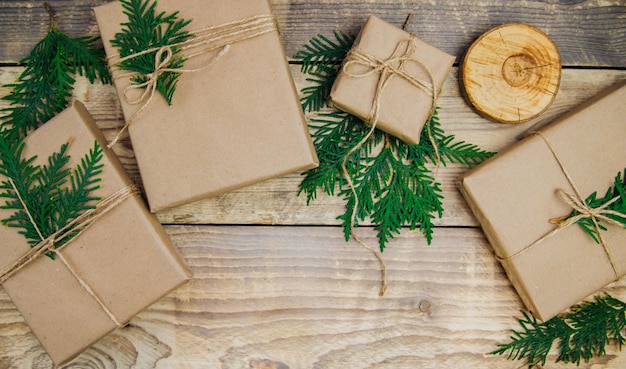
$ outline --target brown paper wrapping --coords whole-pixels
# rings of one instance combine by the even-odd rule
[[[150,207],[153,212],[216,195],[272,178],[315,167],[318,163],[278,31],[229,45],[229,50],[216,62],[202,71],[184,74],[180,77],[172,106],[168,106],[159,93],[130,125],[129,132]],[[193,20],[187,28],[191,31],[264,14],[272,14],[268,0],[197,0],[184,2],[159,0],[156,9],[170,13],[179,10],[181,18]],[[117,55],[118,50],[112,47],[110,41],[120,29],[120,23],[128,21],[118,1],[94,8],[107,56]],[[128,78],[116,78],[115,82],[124,115],[128,120],[140,106],[128,104],[123,93],[129,82]],[[218,52],[213,52],[187,62],[185,69],[199,68],[208,63]]]
[[[380,98],[380,108],[377,128],[395,136],[407,143],[414,144],[419,143],[421,131],[433,108],[433,98],[423,90],[413,85],[401,77],[393,76],[388,82]],[[377,72],[366,76],[354,77],[342,70],[333,85],[330,95],[332,103],[338,108],[365,120],[368,116],[373,105],[379,79],[381,74]],[[409,39],[409,33],[386,22],[375,16],[370,16],[355,41],[353,47],[382,60],[388,60],[394,53],[398,44]],[[416,39],[417,51],[407,56],[420,62],[429,69],[434,80],[434,88],[440,90],[455,60],[454,57],[421,40]],[[422,66],[407,61],[403,68],[412,76],[430,84],[430,78]],[[367,73],[371,68],[354,65],[350,73],[355,74]]]
[[[572,210],[557,195],[558,188],[574,193],[552,152],[542,137],[536,134],[529,136],[470,171],[461,179],[460,188],[510,278],[526,306],[540,319],[547,320],[573,305],[626,273],[626,229],[611,224],[603,235],[617,270],[616,277],[606,251],[599,245],[577,224],[563,229],[536,246],[528,247],[555,228],[548,220],[571,214]],[[626,167],[626,151],[623,146],[626,139],[626,84],[622,84],[591,100],[576,110],[560,118],[541,131],[551,144],[584,199],[596,190],[601,197],[612,184],[617,173]]]
[[[96,221],[84,232],[63,249],[63,254],[73,268],[121,323],[125,323],[142,310],[164,296],[191,277],[191,273],[180,258],[163,228],[149,211],[138,195],[127,199]],[[42,256],[11,277],[3,286],[55,364],[61,366],[117,327],[101,306],[83,287],[59,259],[52,260],[46,256]],[[38,156],[37,163],[43,164],[50,154],[59,150],[61,145],[74,137],[67,153],[71,156],[69,166],[73,168],[94,144],[96,139],[104,149],[101,189],[96,190],[96,196],[104,198],[120,189],[132,184],[115,155],[106,146],[107,142],[82,104],[75,101],[72,106],[32,133],[26,138],[25,157]],[[8,266],[30,249],[25,238],[18,233],[18,229],[0,226],[2,245],[0,249],[0,271]],[[0,218],[6,219],[12,212],[0,209]]]

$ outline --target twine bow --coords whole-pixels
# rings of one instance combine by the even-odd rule
[[[598,242],[603,248],[608,258],[616,279],[620,277],[612,254],[602,235],[599,223],[601,221],[611,224],[621,226],[621,223],[609,217],[608,215],[615,215],[623,218],[623,214],[607,208],[615,202],[618,201],[619,197],[615,197],[608,202],[596,208],[589,206],[585,201],[555,149],[548,138],[542,132],[536,131],[531,133],[542,138],[552,153],[574,193],[570,193],[562,189],[557,189],[557,194],[562,201],[579,214],[564,219],[562,218],[551,219],[550,223],[556,223],[557,225],[554,229],[520,251],[507,257],[497,257],[501,261],[511,259],[520,256],[563,230],[575,224],[580,220],[586,218],[590,218],[598,235]]]
[[[625,216],[619,212],[607,208],[620,199],[618,195],[604,204],[596,208],[591,207],[579,196],[567,192],[559,188],[558,193],[559,197],[575,211],[579,214],[559,221],[558,222],[559,227],[567,227],[585,218],[590,218],[594,224],[594,227],[601,238],[599,220],[612,225],[623,226],[620,222],[608,216],[608,215],[612,215],[623,218]]]
[[[53,252],[61,261],[81,286],[100,306],[110,319],[118,326],[122,325],[112,312],[108,308],[103,301],[80,276],[73,267],[66,259],[61,251],[70,244],[81,234],[85,231],[97,220],[127,199],[139,193],[138,189],[134,186],[125,187],[111,194],[96,205],[93,209],[89,209],[60,229],[47,237],[44,237],[38,228],[31,213],[13,181],[8,179],[30,221],[37,233],[41,241],[3,270],[0,273],[0,284],[4,284],[8,280],[17,273],[46,253]],[[72,237],[61,245],[57,246],[60,242]]]
[[[411,32],[409,39],[399,42],[394,51],[388,59],[382,59],[356,48],[352,49],[348,54],[342,69],[343,73],[354,78],[361,78],[376,74],[380,74],[371,107],[365,120],[372,127],[367,136],[357,145],[357,149],[367,141],[375,129],[379,119],[383,93],[392,77],[396,76],[405,80],[431,97],[431,106],[428,118],[434,114],[440,90],[436,87],[433,73],[425,64],[413,57],[417,49],[417,36]],[[408,72],[405,68],[406,62],[415,64],[427,74],[428,80],[422,79]],[[441,159],[438,148],[429,124],[426,125],[428,136],[435,152],[435,160],[436,168],[439,168]],[[363,72],[353,72],[354,66],[363,66],[369,70]]]
[[[355,203],[351,215],[350,228],[353,238],[363,247],[371,252],[378,260],[381,266],[382,281],[379,295],[383,297],[388,287],[386,267],[382,257],[354,233],[359,202],[354,182],[347,169],[347,162],[350,156],[363,146],[370,138],[376,129],[379,119],[381,107],[381,102],[384,91],[392,77],[397,76],[407,81],[413,86],[423,91],[431,97],[431,107],[429,117],[433,115],[436,107],[436,102],[439,93],[432,72],[425,64],[412,57],[417,49],[416,35],[411,33],[409,39],[398,43],[394,51],[388,59],[382,59],[356,48],[351,49],[342,68],[342,72],[349,77],[361,78],[376,74],[379,76],[371,108],[366,118],[366,122],[370,125],[370,130],[356,145],[349,150],[342,160],[341,167],[343,175],[351,190]],[[428,136],[434,150],[436,170],[432,181],[436,178],[441,161],[440,154],[429,124],[426,125]],[[429,80],[425,81],[407,72],[404,68],[406,63],[416,63],[427,75]],[[353,72],[354,66],[362,66],[368,69],[364,72]]]
[[[111,142],[106,146],[109,148],[113,147],[119,140],[123,134],[135,120],[138,115],[142,113],[151,102],[155,95],[158,84],[158,80],[160,76],[166,73],[191,73],[200,71],[209,67],[220,59],[229,49],[231,45],[224,45],[221,49],[207,64],[200,68],[192,69],[168,68],[174,55],[171,46],[164,46],[156,50],[154,61],[154,71],[142,76],[146,79],[143,83],[131,84],[124,89],[124,97],[128,104],[133,105],[137,105],[142,104],[140,108],[133,114]],[[143,89],[141,95],[133,99],[127,94],[132,90]],[[117,77],[117,79],[131,77],[136,75],[136,73],[126,73]],[[137,57],[136,53],[133,57]]]
[[[215,26],[208,27],[195,31],[193,36],[185,41],[148,49],[123,57],[116,55],[110,58],[110,63],[117,67],[121,62],[139,57],[146,54],[155,53],[154,70],[148,74],[130,73],[119,74],[115,79],[140,77],[145,81],[141,83],[131,83],[124,91],[124,98],[129,105],[142,105],[127,121],[121,130],[107,147],[111,148],[118,142],[122,135],[135,120],[138,115],[149,105],[155,95],[159,77],[166,73],[176,73],[181,74],[198,72],[206,69],[213,65],[230,50],[231,45],[272,32],[277,32],[278,28],[276,17],[271,14],[262,14]],[[187,60],[219,50],[214,56],[201,67],[196,69],[168,68],[174,56],[174,48],[183,51],[191,50],[184,56]],[[138,98],[130,98],[127,93],[136,89],[145,89]]]
[[[155,62],[154,71],[145,75],[146,81],[139,84],[132,84],[126,88],[124,95],[128,103],[132,105],[135,105],[145,101],[148,96],[152,97],[156,91],[158,78],[165,73],[170,72],[176,72],[177,69],[167,68],[173,56],[173,52],[170,46],[164,46],[155,53]],[[127,92],[132,89],[141,89],[145,88],[142,94],[138,98],[134,99],[128,97]]]

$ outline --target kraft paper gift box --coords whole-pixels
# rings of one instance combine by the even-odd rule
[[[370,16],[357,37],[331,90],[330,98],[333,105],[372,124],[373,107],[377,106],[378,116],[376,127],[410,144],[418,144],[424,123],[429,119],[443,84],[456,58],[448,54],[375,16]],[[381,79],[388,79],[381,87]]]
[[[217,50],[188,61],[183,69],[203,69],[195,72],[184,73],[180,76],[171,107],[159,93],[131,123],[128,129],[150,208],[154,212],[217,195],[268,179],[313,168],[318,162],[281,41],[276,23],[271,21],[270,32],[240,41],[234,40],[216,61]],[[190,32],[256,17],[273,16],[268,0],[198,0],[188,1],[158,0],[155,11],[171,13],[179,11],[179,17],[193,21],[186,27]],[[107,56],[112,57],[120,52],[110,42],[121,29],[120,23],[128,21],[119,2],[113,2],[94,9]],[[111,68],[125,118],[129,120],[143,106],[129,104],[124,92],[129,83],[129,77],[120,78],[121,72]],[[116,63],[110,58],[110,67]]]
[[[626,84],[622,84],[596,97],[542,129],[540,134],[532,134],[470,171],[460,179],[460,188],[517,291],[528,309],[539,319],[548,320],[626,273],[626,229],[607,223],[608,231],[601,231],[605,246],[598,244],[577,223],[555,231],[556,225],[549,221],[571,214],[573,208],[566,204],[557,192],[561,190],[575,195],[574,185],[584,200],[595,191],[601,198],[612,185],[618,172],[623,172],[626,165],[626,104]],[[567,180],[565,172],[571,177],[571,183]],[[560,158],[562,169],[556,157]]]
[[[97,220],[93,220],[85,231],[66,244],[54,260],[45,255],[40,256],[7,279],[2,285],[56,366],[66,363],[105,335],[127,322],[135,315],[173,290],[191,277],[191,273],[177,253],[164,229],[150,212],[139,195],[135,194],[123,200]],[[74,168],[98,140],[103,149],[101,181],[94,195],[104,199],[119,190],[128,189],[132,184],[114,153],[106,147],[107,142],[82,104],[75,101],[72,106],[29,135],[25,141],[24,157],[38,156],[36,163],[43,164],[52,152],[58,152],[61,145],[73,139],[68,150],[70,157],[68,167]],[[0,271],[4,271],[15,261],[31,250],[25,237],[18,233],[18,229],[0,225]],[[5,219],[14,212],[9,210],[0,210],[0,218]]]

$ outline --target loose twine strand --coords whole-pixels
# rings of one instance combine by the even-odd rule
[[[551,142],[542,132],[536,131],[530,133],[541,137],[551,151],[561,170],[574,192],[573,194],[558,188],[557,193],[560,199],[574,210],[580,214],[560,221],[552,220],[550,222],[558,222],[554,229],[521,250],[507,257],[496,256],[499,261],[509,260],[521,256],[533,248],[584,218],[590,218],[598,235],[598,240],[607,255],[616,279],[620,277],[619,276],[613,256],[602,235],[599,223],[601,221],[621,227],[621,223],[607,216],[610,215],[624,217],[620,213],[607,208],[620,198],[616,197],[599,207],[594,208],[587,205],[580,192]]]
[[[13,188],[18,198],[32,225],[35,229],[41,241],[3,270],[0,273],[0,284],[3,284],[20,271],[48,252],[54,253],[61,261],[81,286],[100,306],[110,319],[118,326],[122,325],[112,312],[108,308],[103,301],[91,288],[67,260],[61,252],[64,248],[70,244],[96,221],[127,199],[138,194],[138,189],[133,185],[124,187],[110,195],[98,203],[95,207],[84,212],[79,216],[49,236],[44,238],[23,198],[17,188],[13,180],[9,179],[9,182]],[[57,247],[56,245],[69,237],[73,237],[63,244]]]
[[[368,245],[359,237],[355,233],[355,227],[359,202],[356,187],[347,168],[347,160],[368,141],[373,134],[378,124],[383,93],[392,77],[397,76],[407,81],[413,86],[427,93],[432,99],[429,118],[434,114],[438,92],[433,74],[426,65],[412,57],[417,48],[416,35],[411,33],[409,39],[398,43],[390,58],[383,60],[354,47],[348,54],[342,70],[345,75],[356,78],[362,78],[375,74],[379,74],[378,80],[371,108],[365,121],[370,125],[370,130],[355,146],[351,148],[343,158],[341,165],[343,175],[349,186],[355,201],[350,220],[350,230],[353,237],[360,245],[372,253],[379,261],[382,275],[379,296],[384,296],[388,287],[387,270],[384,261],[377,251]],[[440,154],[429,124],[426,124],[427,133],[434,150],[435,163],[436,167],[433,182],[436,178],[441,161]],[[425,81],[410,74],[404,69],[405,63],[416,63],[427,75],[429,80]],[[365,73],[355,73],[350,70],[354,66],[363,66],[369,68]]]
[[[158,47],[151,48],[123,57],[116,55],[108,58],[113,70],[119,70],[119,64],[125,61],[139,57],[146,54],[155,53],[153,72],[143,75],[136,72],[122,73],[117,75],[115,79],[142,77],[145,81],[141,83],[131,84],[125,88],[123,95],[127,103],[131,105],[141,105],[139,109],[127,120],[124,126],[108,146],[110,148],[116,144],[129,127],[151,102],[156,92],[159,77],[166,73],[175,73],[179,74],[199,72],[208,68],[221,59],[230,49],[231,45],[269,33],[278,31],[277,18],[272,14],[262,14],[215,26],[208,27],[195,31],[193,36],[184,41]],[[201,67],[194,69],[168,68],[174,56],[174,50],[189,51],[184,57],[188,60],[218,50],[218,53]],[[144,89],[140,96],[133,98],[128,97],[128,92],[138,89]]]

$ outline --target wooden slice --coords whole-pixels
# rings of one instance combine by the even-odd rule
[[[551,105],[559,89],[561,70],[560,54],[554,42],[542,31],[529,25],[514,23],[499,26],[488,31],[477,39],[468,50],[461,64],[461,88],[469,102],[481,114],[494,121],[506,123],[522,123],[540,115]]]

